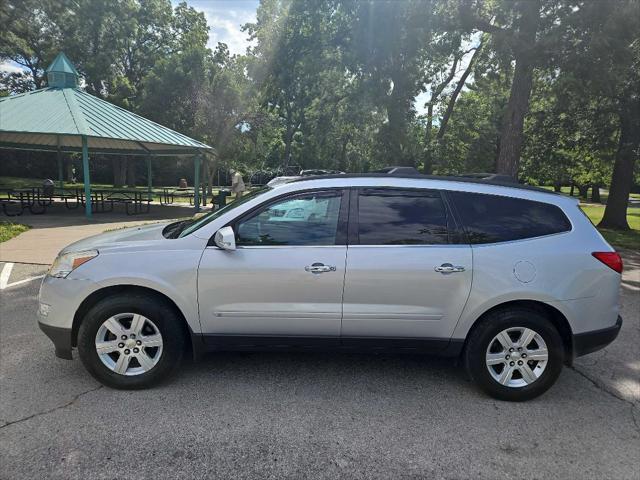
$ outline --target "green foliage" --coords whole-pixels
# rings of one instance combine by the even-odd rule
[[[261,0],[255,22],[243,26],[253,44],[244,55],[231,55],[224,43],[207,49],[209,28],[205,16],[184,2],[174,5],[168,0],[8,0],[0,13],[0,57],[26,66],[31,75],[0,74],[0,95],[44,87],[43,71],[59,50],[64,50],[83,74],[85,90],[214,146],[217,153],[205,159],[203,177],[210,180],[217,169],[234,166],[246,172],[287,166],[363,171],[394,164],[415,165],[438,174],[495,171],[508,122],[510,98],[525,99],[517,115],[525,116],[519,176],[530,183],[608,186],[620,151],[622,119],[632,118],[640,87],[640,10],[633,0],[598,2],[583,0],[531,0],[525,3],[500,0]],[[190,168],[183,160],[167,161],[153,171],[176,182]],[[99,165],[95,175],[103,180],[111,165]],[[535,23],[534,41],[522,41],[531,26]],[[531,86],[513,79],[525,77],[530,73]],[[16,155],[7,163],[24,161]],[[43,162],[30,161],[24,165],[39,165]]]

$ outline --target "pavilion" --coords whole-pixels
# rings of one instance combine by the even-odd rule
[[[148,187],[150,192],[152,184],[152,173],[151,162],[153,158],[164,156],[192,156],[194,160],[194,204],[197,212],[200,202],[199,192],[201,159],[204,154],[213,151],[211,147],[85,92],[79,88],[79,74],[65,54],[61,51],[46,71],[48,86],[31,92],[0,98],[0,148],[57,152],[59,177],[63,180],[62,157],[63,152],[82,152],[83,176],[86,217],[91,218],[92,214],[89,154],[138,155],[146,157]]]

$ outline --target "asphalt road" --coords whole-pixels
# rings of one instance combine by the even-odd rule
[[[546,395],[527,403],[517,404],[495,401],[477,391],[461,369],[447,360],[424,357],[340,354],[230,353],[212,355],[198,365],[188,362],[174,380],[156,389],[135,392],[117,391],[100,386],[84,370],[79,360],[67,361],[54,358],[52,345],[36,326],[36,299],[39,280],[14,283],[43,273],[43,266],[15,265],[6,288],[0,291],[0,479],[90,478],[113,479],[190,478],[283,478],[606,479],[640,479],[640,254],[627,259],[623,299],[625,323],[620,338],[606,350],[578,360],[573,368],[565,368],[557,384]]]

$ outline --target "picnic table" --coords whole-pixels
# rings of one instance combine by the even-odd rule
[[[169,205],[174,203],[176,198],[187,198],[190,205],[193,205],[194,200],[195,196],[195,192],[194,188],[183,188],[175,187],[177,188],[164,187],[160,195],[160,201],[161,205]]]
[[[151,195],[145,190],[124,190],[102,189],[92,189],[91,194],[92,208],[94,213],[103,213],[113,211],[114,205],[119,204],[125,205],[125,210],[127,215],[133,215],[150,212]],[[85,205],[85,198],[83,194],[79,194],[78,199],[80,204]]]
[[[174,203],[176,198],[184,198],[188,199],[190,205],[194,206],[195,196],[195,189],[192,187],[183,188],[177,187],[163,187],[160,196],[160,201],[161,205],[170,205]],[[201,184],[201,188],[200,197],[201,205],[206,206],[207,204],[207,194],[208,184]]]
[[[37,215],[46,213],[47,207],[51,206],[54,199],[63,201],[66,209],[75,209],[86,203],[83,189],[77,188],[70,190],[57,188],[39,187],[16,188],[0,187],[0,202],[4,214],[8,216],[20,216],[25,210],[29,210],[32,214]],[[116,204],[124,204],[127,215],[132,215],[149,212],[152,198],[146,190],[133,190],[91,189],[91,195],[93,212],[98,213],[111,212]]]
[[[8,216],[17,216],[22,214],[26,208],[33,214],[42,214],[46,212],[46,208],[52,203],[52,199],[42,195],[40,188],[36,187],[31,187],[27,188],[0,188],[0,193],[4,194],[0,200],[3,212]]]

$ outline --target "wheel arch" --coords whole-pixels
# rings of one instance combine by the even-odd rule
[[[77,346],[78,331],[83,320],[88,311],[101,300],[110,296],[124,293],[129,294],[139,294],[155,298],[163,302],[173,309],[180,319],[186,335],[191,339],[189,343],[193,343],[195,336],[183,312],[171,298],[164,294],[154,289],[137,285],[123,285],[117,285],[104,287],[93,292],[84,299],[76,311],[74,315],[72,327],[72,346]]]
[[[536,300],[511,300],[493,306],[481,314],[472,324],[465,338],[464,345],[462,350],[464,353],[468,341],[479,324],[489,315],[497,311],[512,308],[521,308],[535,311],[541,313],[549,319],[556,328],[560,334],[565,351],[565,358],[568,363],[573,357],[573,334],[569,322],[562,312],[550,304]]]

